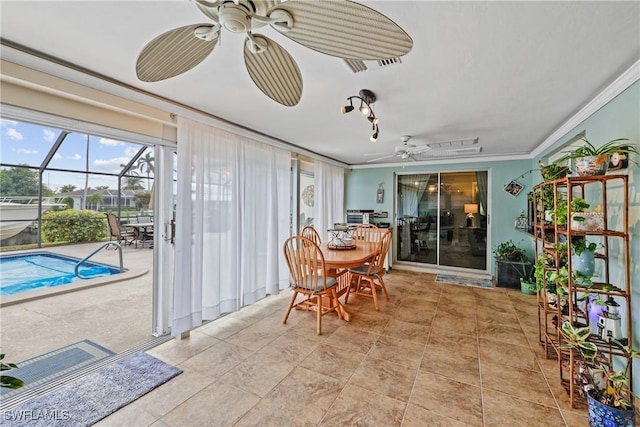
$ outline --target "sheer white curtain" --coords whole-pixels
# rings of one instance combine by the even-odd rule
[[[314,226],[319,233],[323,242],[327,240],[327,230],[334,227],[332,224],[345,221],[344,200],[344,168],[336,166],[317,160],[314,164]]]
[[[203,320],[214,319],[223,313],[237,310],[269,294],[276,294],[288,285],[288,271],[280,247],[289,234],[290,200],[290,153],[189,119],[178,117],[178,182],[176,216],[176,272],[172,334],[176,336],[201,324]]]

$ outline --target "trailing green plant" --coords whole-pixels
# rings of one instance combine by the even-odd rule
[[[594,242],[589,242],[585,236],[576,236],[572,238],[572,250],[575,255],[579,256],[585,251],[589,251],[594,252],[598,248],[598,244]]]
[[[494,248],[493,254],[496,259],[520,262],[524,262],[528,261],[528,257],[524,249],[516,245],[513,241],[509,240],[509,241],[501,243]]]
[[[79,211],[67,209],[59,212],[47,212],[42,217],[42,237],[45,242],[68,242],[73,243],[84,242],[101,241],[107,237],[107,230],[106,219],[104,214],[88,210]]]
[[[633,408],[633,404],[630,398],[629,379],[629,369],[630,363],[626,363],[623,370],[615,371],[606,362],[606,358],[600,354],[596,345],[588,340],[591,334],[591,330],[588,326],[576,328],[569,322],[565,321],[559,330],[563,339],[560,348],[577,350],[584,360],[579,362],[579,384],[584,395],[588,394],[596,400],[605,405],[622,410],[629,410]],[[612,340],[612,344],[620,348],[631,357],[640,357],[640,352],[616,340]]]
[[[568,209],[568,204],[566,200],[563,199],[558,201],[557,208],[553,213],[555,220],[558,225],[563,225],[567,223]],[[578,197],[573,197],[571,203],[571,213],[580,212],[586,212],[590,205],[584,198]],[[584,217],[573,218],[578,221],[584,221]]]
[[[566,154],[554,163],[561,163],[567,160],[591,156],[610,155],[616,153],[621,153],[625,155],[629,161],[633,161],[630,156],[639,154],[636,146],[629,143],[628,144],[629,138],[617,138],[606,143],[599,147],[596,147],[588,141],[585,135],[581,139],[585,144],[571,151],[565,151]]]
[[[0,387],[5,388],[17,389],[24,386],[24,382],[21,380],[12,376],[4,375],[0,375]],[[5,362],[4,360],[5,354],[1,353],[0,356],[0,372],[8,371],[12,369],[16,369],[17,365],[14,363]]]

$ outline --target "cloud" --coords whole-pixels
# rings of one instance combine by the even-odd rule
[[[47,129],[43,129],[42,131],[44,140],[48,142],[53,142],[56,138],[56,134],[54,131]]]
[[[118,146],[126,144],[124,142],[106,138],[100,138],[99,142],[101,145],[112,146]]]
[[[39,151],[37,150],[32,150],[21,148],[16,148],[18,149],[14,149],[11,151],[16,152],[22,154],[38,154]]]
[[[82,158],[82,156],[78,154],[75,154],[71,156],[66,157],[69,159],[74,160],[81,160]]]
[[[129,147],[125,149],[125,157],[126,155],[129,159],[125,162],[124,161],[125,165],[139,150],[139,148]]]
[[[5,134],[11,139],[20,141],[24,139],[23,135],[17,130],[14,128],[7,128]]]
[[[13,120],[5,119],[0,119],[0,124],[2,127],[17,126],[18,124],[18,122]]]
[[[61,159],[62,157],[63,156],[58,153],[55,153],[53,157],[55,159]]]
[[[93,163],[95,169],[106,172],[119,173],[123,168],[119,165],[126,164],[130,161],[130,157],[117,157],[110,159],[96,159]]]

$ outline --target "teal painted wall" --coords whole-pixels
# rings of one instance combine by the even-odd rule
[[[393,222],[394,204],[394,174],[439,172],[488,171],[489,175],[489,238],[487,250],[490,256],[488,264],[490,270],[493,274],[494,263],[491,253],[494,247],[499,243],[510,240],[521,245],[533,256],[533,241],[527,234],[515,229],[515,218],[520,214],[521,210],[527,210],[527,194],[533,187],[532,174],[526,173],[532,168],[530,160],[514,160],[516,161],[482,162],[465,164],[447,165],[410,166],[389,168],[356,169],[348,172],[345,178],[345,209],[369,209],[380,210],[389,212],[389,222]],[[505,191],[504,186],[512,180],[517,178],[524,188],[516,198]],[[383,184],[385,195],[383,204],[376,204],[376,192],[379,182]],[[519,178],[523,173],[525,177]]]

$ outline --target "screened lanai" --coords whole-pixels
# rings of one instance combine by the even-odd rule
[[[53,231],[47,234],[48,228],[55,226],[55,212],[64,210],[89,211],[101,214],[92,220],[100,222],[100,231],[87,236],[72,236],[80,242],[99,241],[109,238],[105,213],[112,212],[125,224],[132,217],[140,215],[154,216],[150,204],[155,171],[153,147],[124,140],[37,124],[2,117],[2,144],[0,148],[0,207],[2,211],[0,217],[0,248],[6,250],[53,244],[76,243]]]

